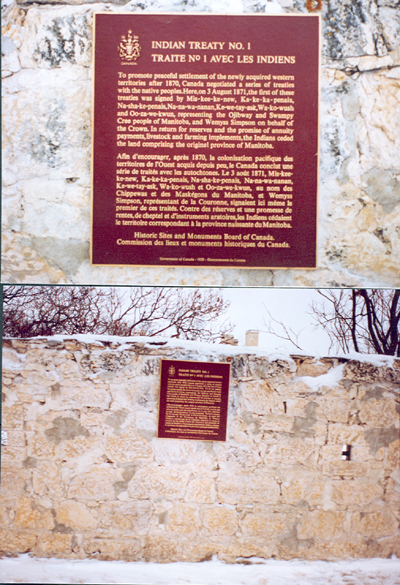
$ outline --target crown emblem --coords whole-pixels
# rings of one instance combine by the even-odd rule
[[[121,59],[129,62],[133,62],[137,60],[140,55],[141,48],[139,42],[139,36],[132,36],[132,32],[133,31],[129,30],[127,35],[122,35],[120,43],[118,47],[118,52]]]
[[[170,377],[174,377],[175,373],[175,368],[172,364],[169,368],[168,372]]]

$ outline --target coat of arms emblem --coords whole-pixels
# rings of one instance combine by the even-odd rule
[[[138,36],[132,36],[132,32],[133,31],[129,30],[127,35],[122,35],[120,43],[118,47],[118,52],[121,59],[125,61],[132,62],[136,61],[140,54],[141,49]]]
[[[175,375],[175,367],[172,365],[171,365],[168,370],[169,375],[170,377],[174,377]]]

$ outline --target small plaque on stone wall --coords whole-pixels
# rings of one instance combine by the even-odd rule
[[[92,213],[91,262],[97,265],[132,265],[257,268],[316,268],[318,153],[319,53],[320,21],[317,15],[230,15],[132,14],[101,13],[95,15]]]
[[[158,438],[188,439],[222,441],[226,439],[230,368],[230,364],[210,362],[200,362],[169,360],[161,360],[161,381],[160,385]]]

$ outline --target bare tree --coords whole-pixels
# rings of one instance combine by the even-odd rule
[[[321,303],[313,302],[311,306],[311,313],[318,326],[322,327],[329,335],[332,347],[340,348],[347,353],[353,350],[364,353],[371,353],[400,356],[400,290],[386,289],[357,289],[345,290],[318,290],[319,295],[324,299]]]
[[[298,349],[301,351],[302,349],[299,344],[299,338],[301,331],[298,333],[294,332],[291,328],[287,327],[283,322],[276,320],[266,308],[264,304],[264,307],[267,313],[267,319],[265,316],[263,319],[263,324],[265,328],[262,332],[273,335],[281,339],[288,341]]]
[[[228,308],[230,303],[224,299],[220,290],[208,289],[156,288],[132,287],[129,291],[119,288],[59,286],[5,286],[3,290],[3,335],[11,337],[29,337],[59,334],[89,333],[128,336],[136,335],[176,337],[213,342],[232,330],[232,326],[221,320]]]

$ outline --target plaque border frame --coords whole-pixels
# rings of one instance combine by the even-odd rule
[[[220,362],[206,362],[191,360],[181,360],[177,359],[161,358],[160,363],[159,385],[158,402],[157,427],[157,432],[156,439],[163,440],[193,441],[222,442],[228,442],[228,427],[229,405],[230,390],[231,380],[231,365],[232,365],[230,361]],[[225,431],[225,440],[212,439],[196,438],[163,437],[159,437],[158,434],[160,419],[160,414],[161,388],[162,366],[162,361],[182,362],[196,364],[206,363],[225,365],[229,365],[228,393],[227,398],[226,424]]]
[[[132,264],[128,263],[118,264],[93,263],[93,218],[94,196],[94,114],[95,90],[95,58],[96,36],[96,15],[124,15],[135,16],[134,12],[117,12],[95,11],[93,14],[92,75],[91,149],[90,174],[91,175],[90,194],[90,228],[89,251],[89,265],[99,267],[139,267],[155,269],[162,268],[183,268],[219,270],[223,269],[246,270],[302,270],[309,271],[318,269],[319,205],[320,161],[320,151],[321,133],[320,120],[321,114],[320,109],[321,87],[322,43],[322,17],[321,12],[315,13],[282,13],[278,14],[260,13],[242,13],[180,12],[162,12],[140,13],[140,15],[159,16],[231,16],[266,17],[270,16],[277,17],[301,17],[308,18],[312,17],[318,19],[318,53],[317,57],[318,75],[317,95],[318,99],[317,118],[317,144],[316,203],[315,262],[315,266],[309,267],[285,266],[260,266],[216,265],[212,264],[194,265],[189,263],[169,264]]]

